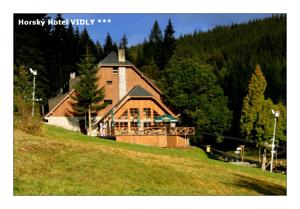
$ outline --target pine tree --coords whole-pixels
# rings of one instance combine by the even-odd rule
[[[159,70],[157,66],[154,62],[153,59],[149,64],[145,65],[142,66],[141,70],[144,74],[145,72],[145,75],[152,79],[158,78],[157,77],[159,74]]]
[[[142,52],[145,64],[146,65],[151,65],[152,62],[156,62],[154,63],[157,64],[159,59],[161,47],[162,39],[162,35],[161,30],[157,21],[155,20],[154,24],[152,28],[148,40],[149,38],[148,42],[145,38],[143,45],[143,50]],[[157,75],[158,77],[160,76],[158,75]]]
[[[254,135],[254,130],[255,124],[258,119],[259,114],[262,110],[265,101],[264,94],[267,84],[266,80],[261,70],[259,65],[257,65],[255,70],[250,79],[248,89],[248,93],[245,97],[243,101],[243,107],[241,112],[240,127],[241,132],[245,138],[253,140],[258,136]]]
[[[69,79],[69,76],[71,72],[77,72],[77,68],[76,63],[80,62],[79,61],[77,57],[77,49],[76,51],[78,44],[75,36],[75,32],[71,23],[70,23],[67,28],[65,38],[65,44],[63,52],[66,56],[63,57],[62,64],[64,66],[63,71],[63,78],[64,88],[64,92],[67,92],[69,89],[68,83]]]
[[[162,39],[162,34],[161,30],[157,21],[155,20],[154,24],[149,37],[149,43],[148,50],[150,54],[149,58],[151,58],[149,62],[150,65],[152,63],[151,59],[155,59],[154,60],[157,66],[158,65],[160,57],[162,45],[163,37]],[[157,76],[159,76],[158,74]]]
[[[124,33],[119,44],[119,48],[121,49],[125,49],[126,52],[128,48],[128,42],[127,38],[125,34]]]
[[[160,70],[163,70],[168,63],[172,56],[176,47],[176,40],[174,34],[176,34],[171,21],[169,18],[168,24],[165,29],[164,33],[164,37],[163,39],[161,52],[159,58],[157,62],[158,62],[157,64]]]
[[[62,25],[58,24],[54,26],[53,36],[52,34],[53,40],[53,48],[56,48],[57,52],[56,60],[55,65],[55,72],[56,72],[54,77],[57,89],[63,88],[64,83],[64,76],[66,69],[67,71],[67,66],[65,66],[65,58],[67,54],[65,53],[66,49],[66,28]],[[57,21],[63,21],[61,14],[58,14],[56,18]]]
[[[145,57],[143,55],[143,51],[142,47],[141,47],[137,49],[136,61],[135,62],[137,67],[140,68],[145,65]]]
[[[95,46],[97,51],[97,56],[96,57],[97,61],[99,61],[103,59],[104,58],[104,54],[101,44],[97,41]]]
[[[261,167],[264,171],[266,167],[266,158],[267,144],[271,144],[271,139],[273,135],[274,117],[271,111],[273,109],[281,112],[281,116],[278,119],[276,130],[276,144],[280,141],[286,141],[286,108],[281,104],[274,105],[271,99],[265,100],[264,95],[267,83],[261,70],[258,64],[255,70],[251,77],[248,88],[248,93],[245,97],[243,101],[243,106],[241,114],[240,127],[241,132],[245,138],[255,141],[260,150],[262,148],[264,149]]]
[[[157,21],[158,20],[155,20],[149,36],[148,40],[145,39],[142,46],[142,50],[138,50],[137,62],[137,64],[141,69],[143,66],[143,69],[148,71],[152,68],[156,69],[157,64],[159,61],[160,57],[160,53],[162,41],[162,35],[161,30]],[[158,78],[159,76],[159,70],[151,72],[151,77],[154,78]]]
[[[129,52],[128,45],[128,40],[125,34],[126,33],[124,33],[119,44],[119,48],[121,49],[125,49],[125,54],[126,60],[130,60],[131,62],[132,58]]]
[[[80,51],[80,33],[77,25],[76,27],[74,37],[74,41],[76,45],[76,47],[72,50],[76,51],[74,52],[76,55],[76,63],[79,63],[80,61],[81,56]],[[77,68],[76,71],[74,72],[77,72]]]
[[[91,120],[92,114],[106,107],[105,103],[100,104],[103,100],[105,96],[104,93],[104,87],[100,88],[98,86],[98,82],[99,78],[97,76],[97,69],[94,63],[94,58],[88,54],[82,59],[80,64],[78,64],[79,71],[80,75],[80,79],[79,83],[74,86],[75,91],[77,95],[71,98],[75,101],[73,106],[76,113],[80,115],[88,113],[88,128],[89,126],[88,134],[90,135],[92,132],[92,127]]]
[[[118,46],[116,42],[115,43],[114,41],[113,46],[111,51],[113,51],[117,52],[118,50]]]
[[[106,39],[105,38],[105,43],[103,47],[104,55],[106,56],[111,52],[115,50],[115,47],[111,37],[109,33],[108,32]]]
[[[149,36],[149,42],[155,44],[160,44],[162,41],[162,33],[158,23],[156,19],[155,21]]]
[[[14,17],[14,63],[15,67],[14,71],[17,75],[19,69],[23,66],[27,69],[32,68],[38,71],[38,78],[36,82],[36,98],[42,98],[45,102],[47,96],[51,94],[51,86],[48,72],[47,59],[49,58],[45,52],[48,50],[48,41],[44,40],[49,40],[51,28],[47,24],[44,26],[38,26],[34,25],[30,26],[23,26],[18,24],[19,19],[27,20],[46,19],[47,21],[47,16],[44,14],[15,14]]]

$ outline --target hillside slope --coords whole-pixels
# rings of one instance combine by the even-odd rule
[[[197,148],[185,150],[173,149],[167,149],[120,143],[113,141],[89,137],[62,129],[50,126],[45,126],[43,136],[33,136],[15,129],[14,134],[14,195],[21,195],[286,195],[286,176],[279,174],[271,174],[258,169],[241,167],[208,159],[203,151]]]

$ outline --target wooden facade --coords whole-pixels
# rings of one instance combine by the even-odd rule
[[[98,70],[97,75],[99,78],[98,88],[104,87],[105,91],[105,95],[104,102],[110,103],[107,107],[97,112],[94,116],[94,134],[101,136],[116,136],[117,141],[132,142],[142,144],[161,144],[158,146],[185,146],[189,143],[183,143],[182,140],[186,140],[186,135],[194,135],[194,129],[187,128],[187,133],[179,132],[176,128],[176,115],[161,101],[161,91],[145,76],[132,64],[126,60],[124,51],[120,51],[118,56],[114,51],[98,64]],[[55,125],[69,127],[70,124],[65,124],[65,118],[76,118],[72,105],[71,95],[77,94],[73,89],[65,95],[59,97],[60,100],[50,108],[50,112],[45,117],[49,123]],[[166,115],[172,117],[173,121],[157,121],[154,119]],[[83,119],[77,117],[77,126],[79,126]],[[79,79],[72,74],[72,79],[70,83],[74,83],[74,79]],[[170,130],[175,130],[175,134],[171,134]],[[76,119],[72,122],[76,125]],[[142,136],[152,136],[144,138]],[[130,141],[128,136],[132,137]],[[184,135],[185,138],[179,137]]]

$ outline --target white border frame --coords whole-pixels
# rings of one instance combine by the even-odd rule
[[[0,122],[0,200],[1,208],[27,208],[36,209],[71,208],[99,208],[102,206],[106,208],[122,208],[126,207],[135,208],[201,208],[205,207],[214,208],[228,208],[232,209],[239,208],[248,209],[268,207],[269,208],[295,208],[298,197],[297,193],[299,189],[298,172],[299,162],[295,156],[298,150],[300,140],[297,131],[299,125],[296,123],[300,105],[298,100],[299,66],[298,48],[300,35],[298,30],[299,20],[299,10],[297,5],[297,1],[287,0],[200,0],[188,0],[175,2],[171,0],[146,2],[142,1],[129,0],[125,1],[115,0],[98,1],[94,0],[76,1],[64,0],[26,0],[17,1],[15,0],[6,1],[2,1],[0,22],[2,27],[0,40],[1,52],[1,61],[0,92],[0,113],[1,117]],[[288,101],[288,177],[287,196],[272,197],[268,196],[256,197],[234,197],[236,196],[224,197],[216,196],[210,197],[202,196],[188,197],[142,197],[29,197],[13,197],[13,149],[12,151],[13,144],[12,114],[13,106],[12,100],[13,82],[12,76],[13,56],[13,14],[18,12],[37,13],[55,13],[59,12],[64,13],[287,13],[288,19],[287,39],[288,57],[288,73],[287,77]]]

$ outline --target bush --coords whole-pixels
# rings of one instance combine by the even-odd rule
[[[41,135],[42,129],[42,123],[40,118],[37,114],[33,116],[32,117],[31,108],[31,104],[20,96],[16,95],[15,94],[14,103],[14,127],[21,130],[34,135]]]

